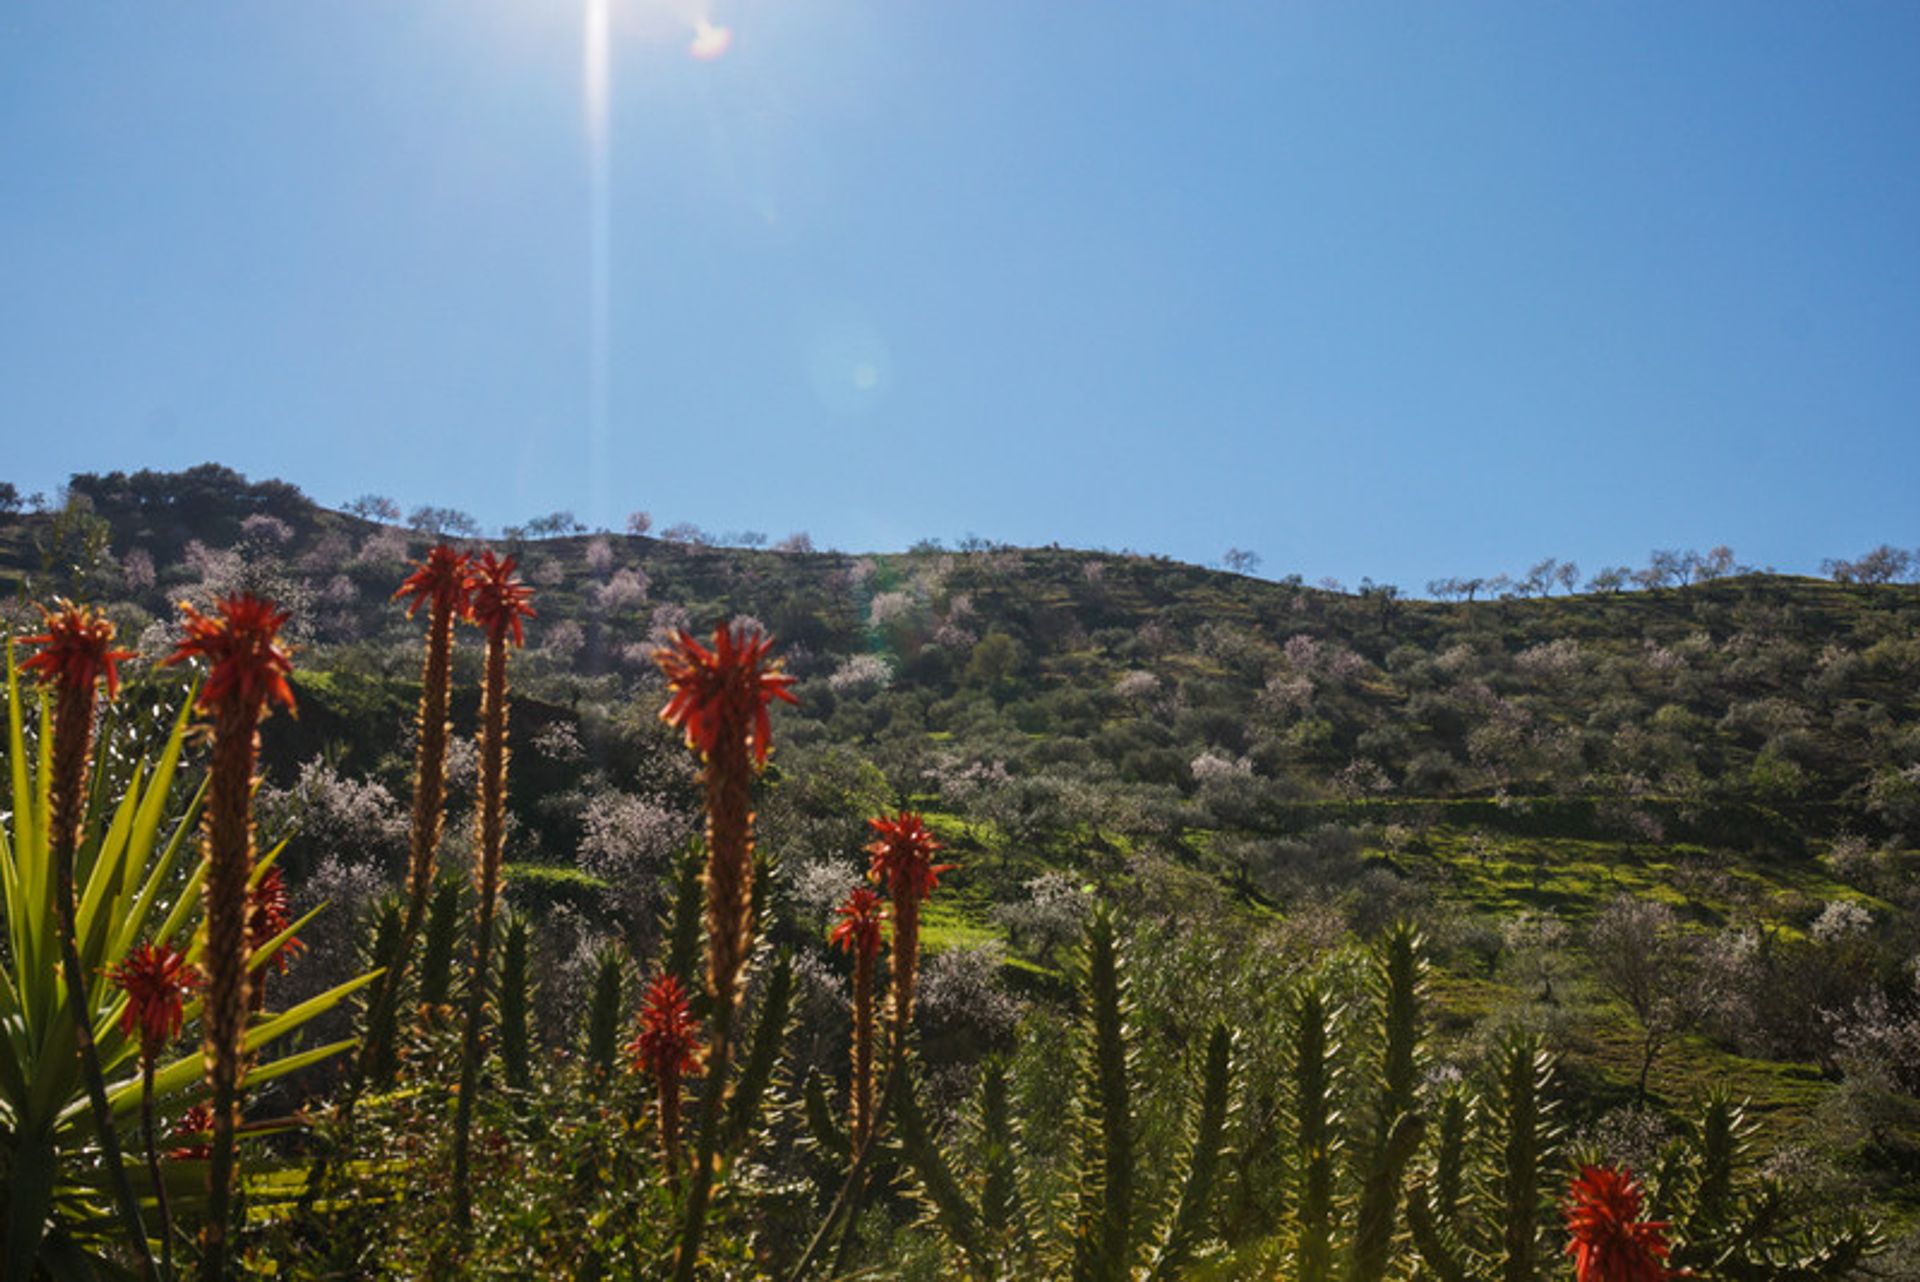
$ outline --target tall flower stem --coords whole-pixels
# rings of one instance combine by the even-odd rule
[[[663,720],[684,729],[688,745],[702,754],[707,817],[708,861],[705,876],[711,1039],[698,1140],[674,1271],[675,1282],[691,1282],[697,1266],[718,1151],[740,981],[752,942],[753,870],[751,780],[755,769],[765,763],[771,744],[767,705],[774,698],[795,702],[787,687],[793,681],[768,660],[771,638],[724,624],[717,626],[711,651],[684,632],[654,656],[670,683],[671,698],[660,714]]]
[[[92,1013],[84,969],[78,951],[75,886],[75,858],[83,822],[92,755],[97,683],[106,679],[110,694],[118,686],[114,662],[129,655],[108,649],[114,632],[111,622],[90,610],[60,601],[57,611],[44,611],[48,634],[27,640],[46,647],[25,665],[40,672],[56,686],[50,809],[49,847],[55,871],[55,892],[62,970],[77,1050],[103,1160],[130,1247],[148,1279],[157,1275],[136,1198],[127,1176],[92,1029]]]
[[[433,547],[427,558],[394,594],[410,597],[410,616],[423,604],[430,604],[417,725],[415,780],[410,829],[407,898],[399,946],[392,965],[381,978],[369,1006],[368,1032],[354,1080],[343,1103],[343,1112],[350,1118],[353,1102],[368,1075],[387,1052],[378,1031],[394,1027],[393,1016],[434,885],[435,860],[444,825],[453,631],[456,620],[470,617],[469,558],[444,544]]]
[[[474,924],[473,967],[468,988],[461,1080],[456,1109],[454,1166],[455,1224],[463,1248],[471,1231],[470,1136],[482,1056],[494,915],[505,839],[505,797],[508,763],[508,645],[521,641],[521,617],[533,614],[526,602],[530,592],[513,579],[514,558],[497,559],[488,551],[469,580],[475,618],[486,631],[487,641],[479,736],[480,777],[475,878],[477,901]]]
[[[873,1089],[875,1012],[875,964],[884,939],[884,923],[881,897],[868,886],[855,887],[837,911],[840,919],[830,933],[830,943],[853,954],[851,1076],[849,1106],[852,1153],[857,1154],[867,1143],[875,1127]]]
[[[208,618],[185,606],[187,636],[166,662],[175,663],[197,656],[211,660],[211,672],[200,693],[200,707],[214,717],[214,744],[204,827],[206,940],[203,959],[207,982],[202,1024],[213,1111],[207,1217],[202,1233],[201,1277],[207,1282],[224,1282],[228,1271],[228,1238],[238,1094],[247,1006],[249,883],[253,859],[252,797],[258,750],[258,724],[273,700],[292,710],[293,696],[286,680],[292,661],[276,635],[288,616],[260,597],[244,594],[217,601],[217,615]]]
[[[141,1114],[142,1134],[150,1180],[154,1188],[161,1240],[163,1275],[169,1279],[174,1276],[172,1249],[173,1227],[168,1198],[159,1160],[155,1133],[153,1099],[155,1064],[151,1058],[143,1057]]]

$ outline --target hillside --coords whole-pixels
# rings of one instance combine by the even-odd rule
[[[956,1090],[984,1048],[1016,1046],[1022,1024],[1067,995],[1071,941],[1095,897],[1125,906],[1140,949],[1251,946],[1285,971],[1409,917],[1433,950],[1434,1065],[1469,1064],[1503,1027],[1544,1029],[1563,1058],[1568,1123],[1602,1146],[1681,1111],[1715,1082],[1748,1097],[1770,1143],[1801,1157],[1821,1198],[1875,1198],[1894,1223],[1920,1209],[1919,1081],[1905,1049],[1920,1048],[1920,587],[1747,574],[1652,590],[1438,603],[1376,587],[1351,595],[1133,555],[995,546],[866,554],[717,547],[641,536],[582,533],[492,541],[519,558],[540,612],[515,663],[509,897],[545,923],[547,1036],[565,1041],[599,940],[652,948],[675,850],[695,830],[699,804],[686,754],[655,716],[664,694],[650,652],[670,630],[748,616],[776,636],[800,705],[775,711],[778,750],[761,805],[784,937],[815,954],[829,910],[858,875],[864,817],[900,803],[925,811],[960,867],[929,910],[928,946],[947,967],[929,987],[927,1056]],[[337,972],[359,909],[399,873],[417,672],[420,630],[389,597],[428,534],[316,506],[291,486],[207,468],[179,475],[76,476],[66,509],[0,518],[0,571],[15,632],[34,620],[26,596],[101,599],[146,659],[167,650],[175,603],[251,586],[294,609],[300,713],[266,730],[268,825],[300,833],[285,861],[302,893],[349,909],[315,937],[308,987]],[[1656,954],[1688,1009],[1637,1011],[1618,978],[1622,950]],[[455,729],[473,729],[478,648],[463,642],[456,656]],[[836,1033],[814,1038],[796,1075],[845,1055]],[[455,810],[471,806],[471,758],[454,766]],[[471,820],[454,817],[443,861],[458,863]],[[171,688],[173,676],[143,675],[135,690]],[[814,982],[840,983],[824,959]]]

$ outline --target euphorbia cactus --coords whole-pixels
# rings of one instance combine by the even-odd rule
[[[683,1077],[699,1073],[702,1047],[685,993],[676,977],[663,972],[650,983],[642,1002],[637,1035],[625,1047],[634,1071],[647,1073],[654,1080],[662,1159],[668,1172],[678,1174],[680,1148],[681,1084]]]
[[[202,1019],[214,1117],[209,1172],[208,1214],[202,1237],[202,1276],[210,1282],[224,1282],[227,1257],[226,1234],[232,1176],[236,1104],[247,1003],[248,887],[253,850],[252,797],[260,721],[276,701],[292,712],[295,702],[287,678],[292,669],[291,658],[277,635],[289,616],[270,601],[245,593],[220,599],[210,617],[184,604],[186,636],[166,662],[175,663],[198,657],[208,661],[211,669],[199,695],[199,708],[214,719],[214,747],[205,824],[206,876],[205,880],[207,997]]]
[[[515,577],[515,558],[498,559],[490,549],[474,562],[466,584],[472,600],[472,617],[487,636],[479,734],[480,782],[474,876],[476,899],[472,966],[468,989],[460,1090],[456,1110],[454,1174],[456,1223],[464,1234],[472,1218],[468,1163],[473,1102],[478,1090],[495,908],[504,847],[506,813],[508,692],[507,667],[509,647],[524,644],[522,620],[532,616],[531,591]]]
[[[711,1006],[712,1032],[696,1162],[690,1183],[675,1270],[676,1282],[691,1282],[697,1264],[720,1134],[721,1104],[727,1082],[733,1022],[740,981],[752,941],[753,896],[752,773],[767,760],[772,743],[767,705],[775,698],[797,703],[787,687],[793,683],[770,658],[771,638],[720,624],[710,650],[684,631],[654,655],[672,691],[659,716],[685,733],[687,745],[702,756],[707,819],[706,912],[708,960],[707,987]]]
[[[52,862],[62,971],[90,1106],[122,1222],[144,1271],[151,1277],[153,1265],[139,1211],[123,1167],[91,1025],[85,975],[76,939],[75,858],[86,806],[86,782],[90,776],[98,686],[104,683],[109,700],[118,693],[118,661],[133,657],[131,652],[112,649],[115,627],[102,613],[61,599],[52,610],[41,607],[46,633],[25,638],[24,643],[41,649],[21,665],[54,687],[56,697],[48,841]]]
[[[851,954],[853,961],[852,1023],[852,1066],[849,1115],[853,1149],[864,1147],[872,1131],[874,1044],[874,964],[883,943],[885,925],[880,895],[869,887],[855,887],[838,910],[839,917],[830,934],[831,943]]]
[[[184,957],[166,945],[143,940],[111,971],[110,978],[128,997],[121,1019],[121,1030],[129,1036],[139,1031],[142,1081],[141,1113],[143,1141],[160,1223],[163,1268],[167,1277],[172,1277],[172,1221],[156,1143],[153,1106],[155,1070],[162,1051],[183,1029],[185,997],[201,983],[199,973]]]
[[[1125,980],[1112,917],[1103,910],[1088,927],[1085,979],[1091,1026],[1087,1031],[1083,1116],[1086,1143],[1071,1261],[1046,1270],[1048,1276],[1068,1275],[1083,1282],[1123,1282],[1136,1276],[1155,1280],[1181,1277],[1206,1232],[1229,1110],[1232,1037],[1224,1025],[1215,1025],[1206,1043],[1185,1171],[1157,1229],[1137,1232],[1134,1119],[1129,1066],[1132,1039]],[[893,1092],[898,1138],[918,1180],[920,1193],[969,1277],[989,1278],[1040,1274],[1028,1236],[1011,1145],[1004,1065],[990,1063],[982,1079],[981,1126],[986,1159],[978,1176],[960,1176],[930,1136],[910,1079]]]
[[[939,875],[957,866],[952,864],[934,864],[931,857],[941,847],[918,813],[902,812],[892,817],[876,817],[867,821],[877,836],[865,849],[871,858],[869,879],[885,888],[891,901],[894,933],[891,974],[892,998],[892,1040],[897,1055],[910,1028],[918,969],[920,904],[938,888]]]

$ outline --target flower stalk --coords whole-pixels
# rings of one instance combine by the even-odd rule
[[[942,848],[918,813],[902,812],[891,818],[877,817],[868,821],[877,838],[864,849],[872,857],[868,877],[890,895],[893,921],[891,1039],[895,1058],[901,1053],[911,1023],[919,960],[920,906],[938,887],[939,874],[955,869],[955,864],[933,864],[932,855]]]
[[[62,970],[78,1053],[103,1160],[129,1244],[147,1277],[155,1277],[154,1264],[137,1202],[126,1175],[92,1028],[92,1010],[78,949],[75,888],[75,857],[84,820],[87,784],[91,769],[98,686],[105,683],[109,700],[118,694],[118,662],[133,655],[110,647],[115,633],[113,623],[95,610],[59,599],[52,610],[41,607],[47,632],[23,640],[41,649],[21,665],[54,687],[53,772],[50,784],[49,848],[54,868],[56,909]]]
[[[524,644],[522,618],[532,617],[531,590],[514,578],[515,558],[498,559],[490,549],[474,562],[466,583],[472,616],[487,636],[479,734],[480,782],[474,879],[477,895],[474,924],[473,963],[468,990],[460,1088],[456,1108],[454,1174],[456,1230],[464,1240],[471,1230],[472,1210],[469,1163],[471,1127],[483,1050],[494,914],[505,839],[505,800],[508,764],[508,647]]]
[[[172,1250],[173,1228],[167,1191],[161,1170],[154,1125],[153,1094],[157,1062],[168,1043],[179,1036],[184,1022],[184,1003],[188,994],[199,986],[200,976],[181,954],[164,945],[146,941],[134,948],[111,973],[111,979],[128,997],[119,1025],[126,1036],[139,1030],[142,1083],[141,1112],[142,1132],[149,1175],[153,1187],[160,1224],[163,1276],[174,1277]]]
[[[417,725],[415,782],[410,825],[408,887],[400,944],[392,965],[378,983],[355,1083],[356,1087],[388,1053],[379,1030],[392,1028],[392,1017],[433,889],[436,856],[444,824],[453,633],[455,622],[471,618],[470,557],[440,543],[394,593],[394,599],[408,598],[408,617],[414,617],[422,605],[430,606]],[[349,1089],[346,1104],[349,1113],[356,1090]]]
[[[681,1088],[682,1078],[700,1072],[701,1054],[697,1025],[677,976],[663,972],[652,981],[644,995],[636,1037],[625,1047],[634,1071],[643,1072],[654,1078],[662,1160],[670,1179],[677,1181],[680,1160]]]
[[[787,687],[794,681],[769,659],[772,638],[723,623],[717,626],[711,650],[684,631],[654,655],[672,691],[659,716],[685,733],[687,746],[702,756],[707,818],[707,863],[704,876],[708,955],[707,985],[713,1019],[696,1161],[690,1184],[674,1275],[677,1282],[691,1282],[697,1265],[718,1145],[722,1102],[727,1084],[732,1031],[746,959],[752,945],[753,857],[751,778],[765,764],[772,744],[768,706],[774,698],[797,704]]]
[[[854,888],[837,911],[840,918],[831,931],[830,942],[853,957],[852,998],[852,1068],[849,1105],[851,1145],[855,1153],[865,1146],[873,1129],[875,974],[877,957],[883,945],[885,928],[883,903],[877,891],[861,885]]]
[[[270,602],[246,592],[220,599],[210,617],[183,603],[186,636],[165,662],[172,664],[196,657],[207,659],[211,670],[199,696],[199,709],[213,719],[214,745],[204,832],[207,994],[203,1012],[204,1053],[212,1094],[212,1129],[207,1220],[202,1233],[202,1279],[221,1282],[226,1278],[237,1100],[248,999],[249,883],[253,857],[252,800],[260,721],[276,701],[293,712],[294,700],[287,678],[292,669],[290,656],[277,636],[289,616]]]

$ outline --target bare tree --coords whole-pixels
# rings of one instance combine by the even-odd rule
[[[650,513],[644,510],[637,510],[632,512],[627,516],[625,524],[626,531],[631,535],[643,536],[649,533],[653,526],[653,519]]]
[[[1579,566],[1573,561],[1563,561],[1558,564],[1555,574],[1555,578],[1565,593],[1572,594],[1576,589],[1579,579]]]
[[[1644,1104],[1651,1070],[1661,1049],[1696,1025],[1709,1004],[1696,950],[1683,932],[1673,910],[1663,903],[1621,895],[1598,914],[1588,933],[1588,950],[1602,985],[1631,1009],[1644,1034],[1637,1086],[1638,1099]]]
[[[1871,586],[1883,585],[1905,577],[1914,564],[1914,557],[1906,551],[1883,544],[1852,561],[1829,559],[1822,562],[1822,572],[1838,583]]]
[[[346,504],[344,510],[348,513],[364,520],[385,523],[399,523],[402,515],[399,505],[392,499],[382,495],[368,493],[361,496]]]
[[[1258,553],[1247,549],[1232,547],[1223,555],[1223,564],[1230,571],[1237,574],[1246,575],[1252,574],[1259,566],[1261,559]]]

